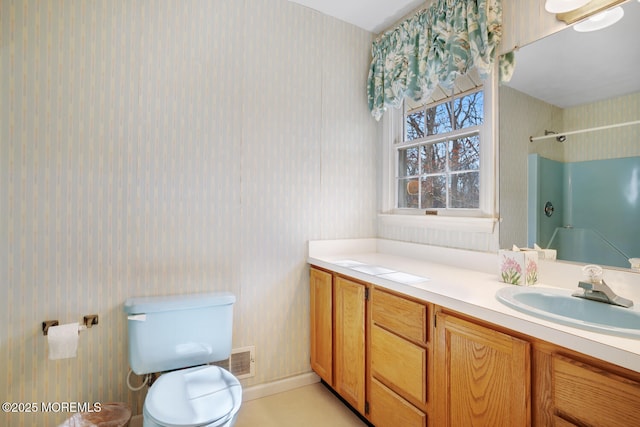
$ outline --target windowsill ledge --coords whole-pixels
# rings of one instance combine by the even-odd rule
[[[485,217],[463,217],[441,216],[398,214],[391,214],[379,213],[378,218],[383,225],[396,226],[409,226],[443,230],[452,230],[492,234],[495,229],[495,225],[498,221],[497,218]]]

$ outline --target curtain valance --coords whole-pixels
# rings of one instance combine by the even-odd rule
[[[447,88],[452,87],[454,80],[475,66],[481,78],[486,78],[491,72],[498,44],[502,34],[502,13],[501,0],[436,0],[431,6],[424,10],[418,12],[395,28],[386,32],[372,44],[372,60],[369,72],[367,88],[369,107],[374,118],[379,121],[388,106],[399,107],[405,97],[418,101],[427,98],[438,85]]]

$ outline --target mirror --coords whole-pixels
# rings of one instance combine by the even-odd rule
[[[522,247],[534,245],[558,249],[558,259],[626,268],[630,267],[629,258],[640,258],[640,124],[580,132],[584,130],[640,120],[640,49],[636,46],[640,36],[640,2],[633,0],[624,4],[624,17],[613,26],[594,32],[580,33],[570,27],[521,48],[515,53],[515,70],[512,80],[499,88],[500,154],[500,247],[508,248],[515,244]]]

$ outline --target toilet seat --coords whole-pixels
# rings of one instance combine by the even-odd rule
[[[232,374],[220,367],[206,365],[187,369],[170,372],[159,377],[149,390],[144,405],[144,416],[159,425],[170,427],[218,426],[223,425],[235,416],[240,407],[242,399],[242,392],[240,383]]]

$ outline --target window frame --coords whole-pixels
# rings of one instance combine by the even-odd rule
[[[497,98],[497,72],[493,72],[489,78],[483,82],[484,98],[484,118],[482,126],[474,126],[481,138],[480,163],[480,185],[479,208],[429,209],[397,208],[398,188],[397,182],[399,162],[397,153],[399,148],[424,143],[424,138],[420,143],[399,145],[396,141],[403,142],[405,127],[404,106],[387,110],[382,119],[382,179],[380,220],[385,224],[394,225],[416,225],[431,228],[441,228],[493,233],[496,220],[498,193],[497,164],[497,137],[498,121]],[[443,138],[441,135],[434,136],[434,140],[439,139],[449,140],[458,131],[454,131]],[[424,213],[436,211],[437,215],[427,215]],[[470,131],[466,128],[459,131],[466,134]]]

